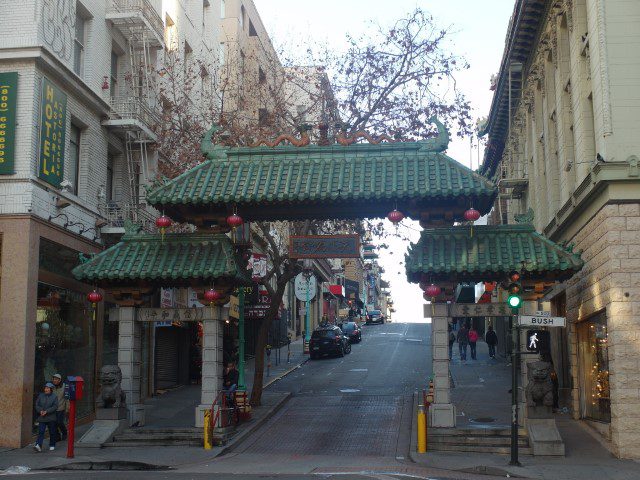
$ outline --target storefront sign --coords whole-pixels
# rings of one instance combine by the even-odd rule
[[[311,300],[315,297],[316,293],[317,285],[317,281],[313,275],[306,277],[302,272],[296,276],[294,285],[295,289],[295,295],[298,300],[303,301],[307,301]]]
[[[307,235],[303,236],[290,236],[290,258],[360,258],[360,239],[359,235]]]
[[[163,322],[172,322],[199,321],[205,320],[205,313],[208,313],[208,309],[204,308],[141,308],[138,312],[138,321]]]
[[[258,282],[267,275],[267,256],[263,254],[253,253],[250,258],[248,262],[247,269],[252,271],[252,280]]]
[[[17,72],[9,72],[5,73],[0,73],[0,174],[11,174],[15,173],[14,167],[15,161],[15,145],[16,123],[17,97],[18,76]]]
[[[67,95],[46,78],[42,78],[42,86],[40,136],[40,154],[39,177],[54,186],[58,188],[63,180],[64,170],[64,162]]]
[[[260,319],[265,318],[268,310],[271,305],[271,297],[266,293],[260,293],[257,303],[248,305],[245,306],[245,319]]]

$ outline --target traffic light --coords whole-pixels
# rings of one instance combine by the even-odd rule
[[[537,353],[548,353],[550,349],[550,335],[549,331],[543,330],[528,330],[526,338],[526,347],[527,351]]]
[[[522,286],[520,282],[520,274],[516,272],[512,272],[509,277],[509,280],[507,289],[509,293],[507,300],[509,307],[516,311],[521,307],[522,301],[521,293],[522,291]]]

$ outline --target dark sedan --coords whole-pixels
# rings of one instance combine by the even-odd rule
[[[348,338],[351,343],[359,343],[362,339],[362,331],[356,322],[346,322],[341,325],[342,331]]]

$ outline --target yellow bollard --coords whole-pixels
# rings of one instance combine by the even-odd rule
[[[420,453],[426,453],[427,449],[427,425],[426,418],[425,409],[424,405],[418,405],[417,422],[417,445],[418,443],[417,452]]]
[[[204,449],[208,450],[212,449],[212,443],[211,420],[211,410],[205,410],[204,415]]]

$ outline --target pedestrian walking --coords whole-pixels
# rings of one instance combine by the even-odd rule
[[[467,348],[469,340],[468,335],[468,331],[467,326],[463,324],[458,331],[457,339],[459,346],[460,357],[462,361],[466,361],[467,352]]]
[[[476,350],[478,338],[478,333],[473,326],[472,324],[469,330],[468,335],[471,357],[472,361],[477,359]]]
[[[44,387],[43,392],[38,395],[36,402],[35,409],[39,415],[38,420],[38,436],[34,448],[37,452],[41,452],[45,434],[47,427],[49,430],[49,451],[55,450],[56,436],[56,413],[58,406],[57,397],[53,392],[54,386],[52,382],[47,382]]]
[[[68,412],[69,407],[67,398],[65,396],[65,385],[62,380],[62,377],[58,372],[52,376],[52,382],[54,386],[54,392],[57,398],[58,406],[56,413],[56,435],[57,433],[56,441],[61,440],[66,440],[67,436],[67,429],[65,423],[65,417]]]
[[[488,330],[485,336],[485,340],[488,346],[490,358],[495,358],[495,349],[498,342],[498,338],[496,333],[494,330],[492,325],[488,325]]]
[[[448,327],[448,333],[449,337],[448,339],[449,355],[449,359],[452,360],[452,356],[453,344],[454,344],[456,340],[456,336],[453,331],[451,324],[449,324]]]

